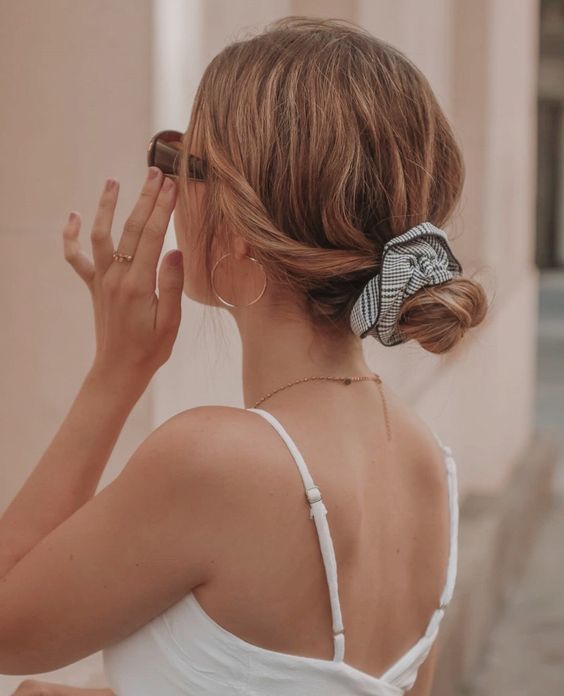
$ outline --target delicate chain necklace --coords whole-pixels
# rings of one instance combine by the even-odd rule
[[[372,380],[377,382],[383,404],[386,427],[387,435],[389,440],[391,439],[389,417],[386,403],[382,387],[382,381],[379,375],[375,373],[369,376],[345,377],[321,376],[315,376],[302,378],[280,387],[266,395],[256,402],[253,408],[257,408],[261,403],[278,392],[294,385],[312,380],[326,379],[328,380],[341,381],[346,385],[350,385],[353,382]]]

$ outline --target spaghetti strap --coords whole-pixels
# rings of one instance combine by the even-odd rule
[[[345,644],[344,629],[338,591],[338,582],[335,552],[326,516],[327,512],[319,488],[315,485],[304,459],[293,440],[279,421],[270,412],[256,408],[245,409],[256,412],[265,418],[276,430],[287,446],[300,472],[304,485],[306,498],[310,506],[310,518],[314,518],[327,579],[331,607],[334,649],[333,661],[338,662],[344,661]]]
[[[438,606],[434,611],[422,636],[390,667],[378,678],[401,688],[411,688],[416,676],[418,668],[427,656],[435,640],[446,608],[452,597],[456,578],[458,553],[458,490],[456,466],[451,449],[443,443],[437,434],[433,433],[443,453],[448,486],[449,524],[449,553],[445,579]],[[326,517],[327,513],[319,488],[315,485],[304,459],[293,440],[282,425],[270,412],[256,408],[249,408],[245,410],[256,412],[268,420],[284,441],[293,457],[303,480],[307,500],[310,506],[310,518],[314,519],[317,531],[329,589],[332,617],[334,645],[334,662],[344,662],[345,644],[344,629],[338,591],[337,569],[334,549]]]
[[[415,680],[419,666],[426,658],[434,642],[447,606],[452,598],[457,572],[459,512],[458,499],[458,488],[456,466],[450,447],[444,444],[436,433],[432,431],[443,453],[448,486],[449,521],[449,553],[445,581],[441,595],[439,605],[434,611],[428,623],[424,633],[414,645],[383,674],[381,678],[401,688],[410,688]]]
[[[458,484],[457,479],[456,464],[452,454],[451,448],[444,444],[436,433],[432,432],[438,442],[445,456],[445,463],[448,480],[449,516],[450,542],[448,564],[445,584],[440,601],[440,608],[446,608],[452,597],[456,579],[458,558],[458,538],[459,516]]]

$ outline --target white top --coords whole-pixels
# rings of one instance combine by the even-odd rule
[[[333,624],[334,656],[329,660],[272,651],[247,642],[220,626],[203,609],[192,592],[125,639],[103,650],[103,664],[108,684],[118,696],[341,696],[394,696],[403,694],[412,687],[416,680],[418,668],[427,656],[437,636],[441,619],[453,593],[457,569],[458,513],[458,494],[455,462],[450,449],[434,434],[443,451],[448,484],[450,519],[450,547],[446,578],[439,605],[431,616],[425,632],[413,646],[378,678],[353,667],[345,662],[345,636],[339,598],[335,553],[326,516],[327,512],[319,488],[315,485],[301,453],[280,422],[266,410],[249,408],[269,421],[289,448],[301,474],[310,508],[310,515],[316,526],[329,589]]]

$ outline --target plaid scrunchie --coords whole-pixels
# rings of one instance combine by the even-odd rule
[[[384,245],[380,271],[366,285],[351,311],[350,324],[354,333],[362,338],[372,335],[385,346],[392,346],[406,341],[398,329],[397,321],[402,304],[405,299],[423,287],[442,283],[462,273],[462,267],[450,249],[446,233],[429,222],[424,222],[391,239]]]

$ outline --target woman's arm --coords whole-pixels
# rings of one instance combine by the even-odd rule
[[[126,264],[115,262],[111,230],[119,186],[109,178],[100,199],[91,234],[93,261],[82,252],[79,241],[80,217],[72,212],[63,231],[65,257],[89,287],[93,303],[97,345],[93,366],[86,377],[68,415],[48,448],[22,488],[0,518],[0,579],[5,578],[11,569],[50,533],[92,498],[116,441],[129,414],[157,370],[170,356],[181,320],[181,302],[184,280],[183,266],[164,261],[159,270],[157,296],[157,266],[169,220],[176,200],[175,184],[165,188],[161,171],[151,167],[148,172],[140,197],[126,222],[118,248],[133,258]]]
[[[102,474],[119,435],[133,407],[145,390],[147,382],[121,371],[110,374],[94,366],[88,373],[69,412],[48,448],[16,496],[0,518],[0,578],[6,576],[10,569],[50,532],[93,497]]]

